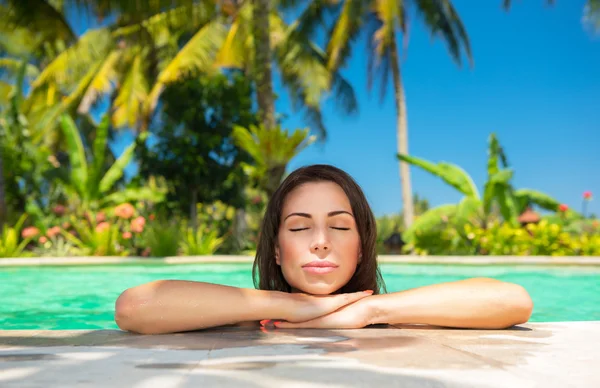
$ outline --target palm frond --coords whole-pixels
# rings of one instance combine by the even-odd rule
[[[107,57],[113,46],[113,39],[108,29],[96,29],[90,30],[83,34],[75,44],[62,52],[47,66],[44,69],[38,78],[31,84],[34,89],[46,83],[55,83],[59,85],[69,85],[77,83],[89,70],[90,66]]]
[[[60,41],[67,44],[73,42],[77,39],[76,35],[69,24],[62,10],[56,9],[47,0],[29,0],[25,1],[19,0],[6,0],[7,7],[1,16],[4,23],[12,28],[26,28],[39,34],[47,41],[54,42]]]
[[[435,164],[426,160],[412,156],[406,155],[398,154],[399,159],[412,165],[420,168],[438,177],[465,195],[479,198],[479,193],[472,179],[463,169],[456,165],[444,162],[442,162]]]
[[[227,31],[221,20],[214,20],[201,28],[184,46],[160,74],[149,95],[144,106],[144,114],[147,117],[153,113],[161,93],[168,84],[174,82],[182,80],[194,74],[203,72],[210,73],[216,71],[215,62],[215,57],[225,38]]]
[[[423,20],[427,28],[433,36],[441,36],[446,43],[453,59],[460,65],[462,62],[462,51],[464,51],[470,63],[472,61],[472,56],[470,42],[464,26],[459,16],[450,0],[439,0],[435,1],[429,0],[414,0],[418,13]]]
[[[370,1],[356,0],[346,0],[343,5],[336,20],[337,20],[332,30],[329,35],[329,40],[327,44],[327,52],[328,60],[327,67],[332,70],[335,70],[343,67],[346,61],[351,56],[351,44],[358,38],[365,16],[368,11]]]
[[[82,114],[88,113],[91,107],[98,98],[100,96],[111,91],[115,87],[118,77],[116,66],[121,57],[120,53],[117,51],[112,51],[106,58],[99,70],[93,78],[88,89],[82,99],[81,103],[78,108],[78,112]]]
[[[21,59],[11,58],[3,57],[5,58],[0,58],[0,69],[8,70],[10,76],[15,76],[21,67],[23,62]],[[36,66],[31,64],[27,64],[26,75],[27,77],[34,78],[39,75],[39,70]]]
[[[141,118],[143,106],[148,97],[148,92],[149,88],[144,69],[144,55],[140,51],[133,59],[119,92],[113,104],[113,110],[112,121],[114,126],[118,128],[128,126],[134,129]]]

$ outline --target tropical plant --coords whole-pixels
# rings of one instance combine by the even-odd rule
[[[164,176],[169,188],[166,205],[173,211],[188,215],[192,223],[198,218],[197,203],[210,203],[216,201],[222,201],[239,208],[245,207],[245,200],[243,190],[248,181],[241,166],[242,162],[251,162],[251,157],[232,141],[233,125],[245,126],[259,122],[252,106],[252,83],[240,72],[235,71],[228,75],[222,74],[210,77],[202,76],[195,79],[170,85],[163,94],[163,104],[160,123],[150,127],[151,142],[140,141],[136,149],[139,177]]]
[[[170,222],[160,221],[150,224],[144,231],[141,237],[141,243],[151,256],[156,257],[160,257],[177,256],[182,239],[181,227],[175,222]]]
[[[195,230],[192,228],[187,228],[183,231],[184,235],[181,244],[182,253],[187,256],[206,255],[211,255],[215,253],[218,248],[222,245],[225,239],[223,236],[220,236],[218,230],[211,230],[203,224]]]
[[[97,223],[93,220],[83,219],[73,216],[71,218],[71,225],[76,233],[72,233],[62,230],[61,231],[62,236],[69,242],[76,246],[82,255],[103,256],[127,256],[129,252],[125,248],[125,243],[121,233],[121,225],[118,223],[111,223],[105,222]]]
[[[21,230],[26,218],[26,215],[22,215],[14,226],[10,227],[6,225],[1,225],[2,231],[0,238],[0,257],[17,257],[24,256],[24,251],[28,243],[33,239],[29,238],[25,238],[21,241],[20,236]]]
[[[248,128],[234,126],[233,137],[235,143],[253,158],[254,164],[244,164],[245,171],[258,187],[265,191],[269,197],[273,194],[279,185],[289,162],[300,152],[316,140],[315,135],[309,135],[309,129],[297,129],[291,133],[287,130],[282,129],[279,125],[274,128],[267,128],[262,125],[258,126],[252,125]]]
[[[300,20],[298,30],[310,36],[320,26],[326,24],[329,19],[335,22],[328,32],[327,53],[328,60],[327,64],[329,71],[337,71],[346,64],[351,54],[353,45],[359,38],[363,32],[367,34],[366,40],[369,52],[368,73],[368,86],[370,90],[375,75],[381,75],[381,98],[385,93],[390,71],[392,75],[397,116],[397,151],[401,154],[408,154],[408,135],[405,94],[402,82],[401,69],[401,51],[396,37],[399,32],[403,36],[406,45],[408,32],[409,18],[408,10],[411,5],[432,35],[441,37],[448,45],[452,58],[460,64],[462,50],[471,61],[470,43],[463,25],[450,0],[439,1],[365,0],[324,1],[314,0],[309,2]],[[399,164],[405,227],[410,226],[414,218],[410,172],[408,164],[400,159]],[[292,0],[281,1],[288,6],[298,6],[300,2]]]
[[[518,216],[529,206],[536,205],[544,209],[554,211],[558,210],[560,203],[548,195],[531,189],[525,189],[515,190],[511,183],[513,172],[508,166],[505,154],[494,134],[490,134],[487,167],[488,179],[484,186],[483,197],[479,192],[471,177],[459,166],[444,161],[436,164],[414,156],[399,154],[398,158],[424,170],[438,177],[464,195],[463,199],[457,204],[448,204],[436,207],[426,212],[416,220],[405,232],[403,236],[406,242],[414,242],[415,235],[435,227],[442,222],[452,219],[460,231],[466,223],[479,225],[485,228],[488,223],[498,218],[496,208],[504,221],[514,227],[518,227]]]
[[[137,188],[127,188],[121,191],[115,192],[115,185],[122,177],[125,169],[132,160],[136,143],[132,144],[124,150],[121,156],[106,171],[104,162],[108,147],[107,143],[109,120],[106,115],[97,128],[93,146],[93,154],[88,156],[79,132],[73,120],[68,116],[64,115],[61,119],[61,123],[67,145],[68,158],[70,163],[68,170],[63,170],[59,176],[62,180],[71,201],[76,200],[82,209],[96,209],[127,201],[146,200],[158,203],[164,199],[165,190],[160,188],[145,187]]]

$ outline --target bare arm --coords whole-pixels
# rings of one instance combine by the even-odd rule
[[[312,319],[336,310],[343,306],[370,295],[370,293],[343,294],[334,296],[317,297],[304,294],[290,294],[281,292],[239,288],[202,282],[167,280],[148,283],[127,290],[120,295],[115,304],[115,320],[120,329],[145,334],[156,334],[189,331],[250,321],[258,321],[264,319],[285,319],[289,321],[300,321]]]
[[[531,314],[533,305],[527,292],[519,285],[483,278],[476,278],[467,280],[432,285],[394,293],[370,296],[348,305],[330,314],[308,321],[298,323],[282,322],[274,322],[275,327],[286,328],[316,328],[341,329],[360,328],[373,324],[420,324],[460,328],[489,329],[502,329],[528,321]]]
[[[527,291],[519,285],[486,278],[475,278],[461,281],[438,284],[390,294],[372,296],[361,302],[369,304],[372,318],[370,323],[405,324],[425,324],[449,327],[464,328],[501,329],[527,322],[531,315],[533,307],[533,303]]]

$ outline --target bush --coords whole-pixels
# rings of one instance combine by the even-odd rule
[[[571,233],[572,226],[565,226],[543,220],[536,224],[530,224],[524,227],[513,227],[506,223],[492,222],[487,228],[466,224],[463,232],[448,226],[430,230],[417,235],[413,246],[407,249],[413,248],[416,254],[427,255],[453,255],[457,254],[535,256],[600,256],[600,230],[597,226],[592,230],[586,230],[580,233]]]

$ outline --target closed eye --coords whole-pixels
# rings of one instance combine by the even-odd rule
[[[306,230],[310,228],[295,228],[293,229],[289,229],[289,231],[294,232],[296,232]]]
[[[332,229],[339,230],[346,230],[344,231],[350,230],[350,228],[334,227],[332,227]]]

